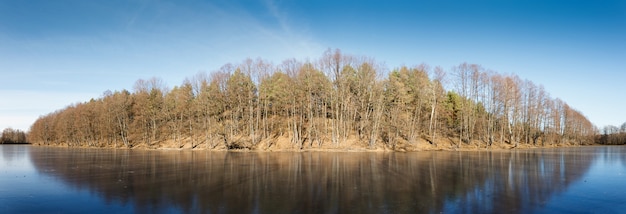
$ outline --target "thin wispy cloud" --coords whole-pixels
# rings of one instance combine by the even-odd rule
[[[85,8],[101,10],[83,12],[100,14],[102,20],[90,24],[103,26],[95,32],[86,31],[82,33],[66,32],[48,28],[44,25],[31,27],[42,32],[57,32],[49,35],[24,39],[20,37],[11,37],[7,43],[0,48],[1,66],[4,71],[12,71],[14,78],[5,78],[0,81],[5,89],[20,89],[28,92],[16,92],[20,97],[11,96],[7,93],[0,94],[0,99],[5,100],[23,99],[29,102],[12,102],[17,106],[37,106],[42,109],[23,108],[25,112],[31,111],[31,115],[39,115],[43,112],[51,112],[68,104],[87,100],[91,97],[99,97],[104,90],[119,90],[131,88],[134,81],[140,78],[161,77],[171,84],[178,84],[184,79],[199,71],[213,71],[227,63],[236,63],[248,57],[260,57],[277,62],[290,57],[304,58],[318,55],[326,46],[320,44],[308,35],[301,34],[297,29],[305,26],[294,26],[289,22],[290,18],[280,5],[272,1],[262,2],[256,8],[246,8],[241,6],[242,2],[203,2],[199,4],[144,1],[135,1],[118,8],[112,3],[106,3],[99,8],[92,5]],[[54,17],[59,20],[79,19],[67,13],[67,17]],[[24,124],[31,122],[34,116],[22,119],[27,122],[16,128],[25,129]],[[69,8],[78,8],[82,5],[70,5]],[[12,34],[11,30],[0,34]],[[259,14],[269,14],[269,20],[263,15]],[[53,102],[45,97],[59,100]],[[40,19],[46,19],[45,15],[41,15]],[[73,99],[61,99],[56,97],[64,97]],[[0,128],[9,124],[0,124]]]
[[[403,64],[411,65],[423,62],[448,69],[464,61],[480,64],[503,73],[514,73],[544,85],[556,97],[560,97],[575,105],[600,125],[621,123],[616,115],[626,116],[623,112],[608,113],[596,105],[587,104],[589,100],[619,106],[626,105],[608,96],[593,96],[611,91],[626,90],[617,80],[623,77],[624,40],[626,32],[623,4],[607,1],[590,3],[577,1],[564,8],[563,1],[549,1],[475,2],[403,1],[396,4],[383,4],[367,1],[278,1],[274,0],[252,1],[141,1],[68,2],[47,1],[36,4],[23,1],[11,1],[0,3],[0,89],[27,90],[37,92],[66,92],[77,91],[97,97],[105,90],[118,90],[131,88],[136,79],[158,76],[173,86],[199,71],[213,71],[228,63],[237,63],[246,58],[262,58],[277,63],[289,58],[306,59],[319,57],[326,48],[340,48],[346,53],[370,56],[387,64],[390,69]],[[592,82],[603,86],[585,86],[586,93],[573,93],[581,86]],[[21,99],[39,99],[26,95]],[[596,76],[612,77],[606,80]]]

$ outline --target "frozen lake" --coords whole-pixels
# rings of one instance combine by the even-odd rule
[[[0,213],[259,213],[543,213],[617,213],[626,211],[626,147],[588,147],[502,151],[460,152],[371,153],[313,152],[274,152],[152,151],[42,147],[23,145],[0,145]]]

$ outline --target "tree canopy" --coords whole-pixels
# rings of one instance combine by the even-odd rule
[[[24,131],[17,129],[9,128],[5,128],[2,132],[0,136],[0,144],[24,144],[28,143],[27,140],[26,134]]]
[[[583,114],[560,99],[551,97],[542,86],[514,75],[505,75],[484,68],[480,65],[463,63],[447,71],[439,67],[433,68],[424,64],[412,67],[403,66],[389,71],[381,64],[370,58],[347,55],[338,50],[328,49],[319,60],[310,61],[286,60],[277,65],[261,59],[247,59],[236,65],[228,64],[211,74],[201,73],[170,89],[158,78],[137,81],[132,92],[125,90],[104,93],[102,97],[73,105],[41,117],[32,125],[28,137],[35,144],[110,147],[132,147],[141,146],[152,148],[173,145],[177,147],[233,149],[265,149],[282,145],[292,149],[346,147],[399,149],[408,145],[422,144],[459,146],[470,145],[486,147],[505,144],[515,147],[521,144],[543,145],[562,144],[592,144],[598,131]]]

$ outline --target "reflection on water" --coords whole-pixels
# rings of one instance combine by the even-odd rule
[[[28,151],[33,164],[39,174],[60,182],[73,191],[87,191],[102,204],[115,204],[127,210],[130,205],[134,212],[156,212],[175,211],[187,213],[434,213],[474,213],[559,212],[558,197],[567,197],[572,186],[589,184],[585,180],[591,167],[611,166],[615,162],[623,163],[625,149],[621,147],[597,147],[491,152],[430,152],[408,153],[325,153],[321,152],[285,153],[257,153],[186,151],[143,151],[30,147]],[[618,195],[617,202],[626,202],[626,196]],[[596,164],[600,159],[610,165]]]
[[[0,154],[2,158],[0,162],[1,166],[7,166],[13,164],[14,162],[18,162],[26,157],[28,148],[27,146],[19,145],[4,145],[0,144]]]

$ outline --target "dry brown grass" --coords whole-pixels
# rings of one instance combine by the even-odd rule
[[[429,151],[475,151],[498,150],[526,149],[539,148],[571,147],[580,146],[580,145],[566,143],[558,144],[535,145],[520,143],[516,148],[512,144],[496,142],[489,146],[484,142],[475,140],[469,143],[462,143],[457,145],[456,139],[442,138],[437,139],[434,145],[425,139],[420,139],[413,143],[401,140],[394,145],[388,145],[378,142],[376,146],[370,148],[367,142],[359,141],[354,135],[338,146],[327,140],[317,143],[311,144],[307,141],[302,147],[291,142],[291,138],[284,136],[280,136],[275,138],[262,140],[255,145],[240,149],[230,150],[231,151],[262,151],[266,152],[285,151],[317,151],[340,152],[387,152],[391,151],[402,152]],[[151,145],[140,143],[133,146],[129,149],[150,150],[154,149],[169,150],[203,150],[224,151],[229,150],[223,143],[216,144],[216,146],[207,148],[207,145],[202,141],[196,140],[192,148],[191,138],[183,138],[178,142],[171,140],[156,142]],[[119,143],[116,148],[114,145],[101,145],[97,147],[106,148],[115,148],[128,149]],[[55,147],[70,147],[66,144],[62,144]],[[78,146],[81,147],[91,147],[89,146]]]

